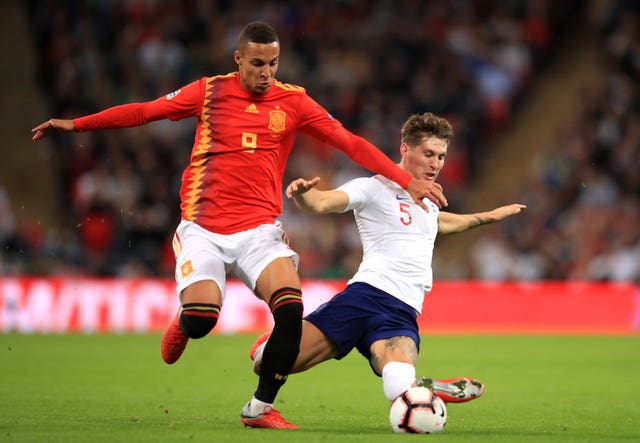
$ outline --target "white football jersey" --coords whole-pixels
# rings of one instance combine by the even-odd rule
[[[428,213],[414,202],[409,193],[394,182],[380,175],[352,180],[337,188],[349,195],[349,203],[344,211],[353,210],[363,249],[363,259],[356,274],[347,283],[364,282],[384,291],[413,307],[419,314],[422,309],[424,295],[431,290],[433,281],[432,272],[432,256],[438,228],[438,217],[439,209],[431,201],[424,199],[425,204],[430,208]]]

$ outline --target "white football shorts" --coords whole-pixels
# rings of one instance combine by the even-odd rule
[[[175,274],[178,294],[191,284],[204,280],[213,280],[218,284],[224,301],[227,274],[233,274],[253,291],[259,276],[268,264],[277,258],[288,257],[292,259],[297,270],[300,256],[288,246],[288,239],[280,222],[261,225],[253,229],[227,235],[213,233],[190,221],[183,220],[177,227],[173,240],[173,247],[176,260],[176,270]]]

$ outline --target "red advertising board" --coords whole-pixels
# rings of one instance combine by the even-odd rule
[[[419,319],[420,330],[424,333],[567,333],[622,334],[638,332],[640,325],[640,290],[633,284],[571,283],[554,282],[533,283],[436,282],[434,289],[425,299],[423,312]],[[90,333],[161,332],[176,312],[178,304],[173,281],[161,279],[36,278],[4,277],[0,279],[0,331],[28,333]],[[227,292],[216,333],[260,332],[271,326],[272,320],[266,305],[255,297],[241,282],[230,280],[227,286]],[[302,283],[306,314],[344,288],[344,281],[307,280]]]
[[[435,283],[433,290],[425,300],[420,329],[427,332],[534,333],[593,333],[614,334],[635,332],[640,328],[640,288],[631,284],[566,282],[524,283],[450,282]]]

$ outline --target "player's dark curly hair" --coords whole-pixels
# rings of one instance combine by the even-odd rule
[[[248,24],[243,28],[238,37],[238,49],[244,48],[250,42],[264,44],[279,42],[279,38],[277,33],[273,27],[267,23],[258,21],[255,21]]]
[[[421,114],[414,114],[409,117],[403,125],[401,131],[401,142],[405,143],[411,147],[414,147],[424,142],[425,139],[432,136],[445,140],[448,145],[453,137],[453,129],[449,122],[445,119],[428,112]]]

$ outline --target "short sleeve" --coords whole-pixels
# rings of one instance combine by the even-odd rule
[[[349,202],[343,211],[344,212],[363,208],[369,200],[375,197],[379,190],[377,180],[373,177],[363,177],[354,179],[338,187],[337,189],[346,193],[349,198]]]

